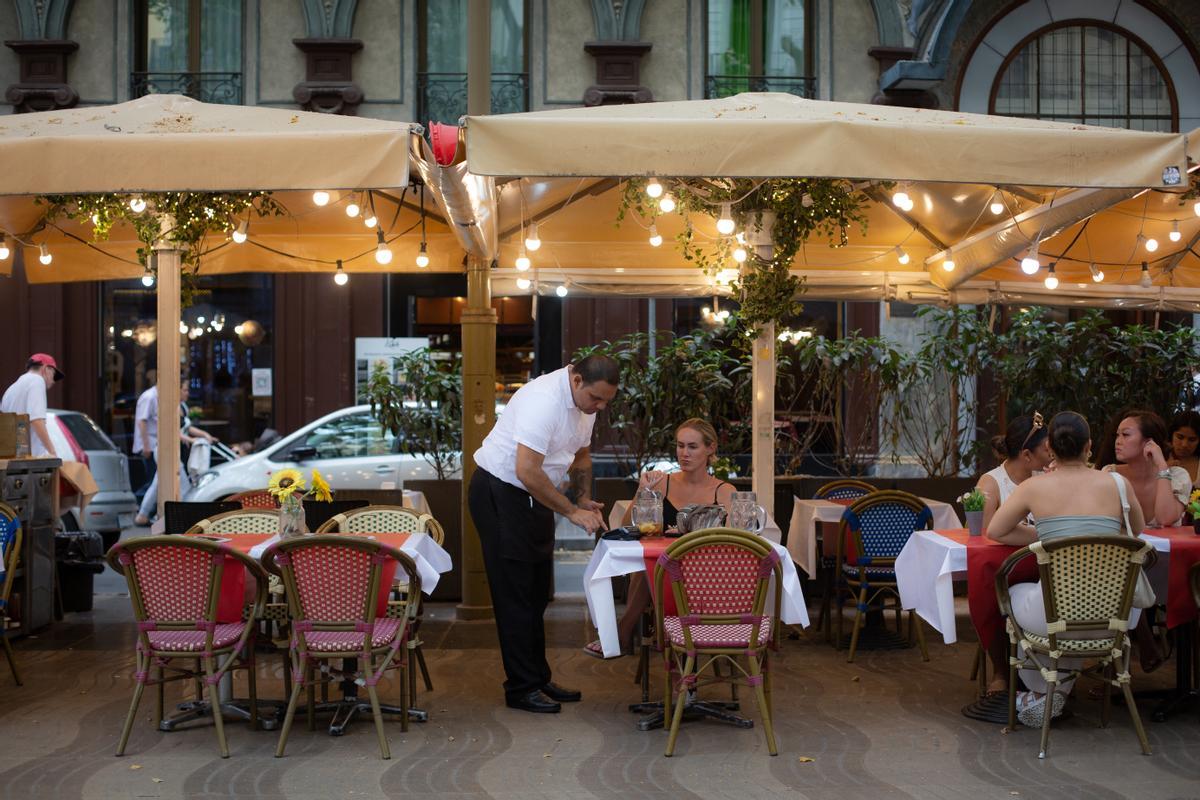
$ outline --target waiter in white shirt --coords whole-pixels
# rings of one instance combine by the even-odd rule
[[[37,353],[29,356],[24,374],[8,387],[0,401],[0,412],[26,414],[30,417],[31,453],[34,457],[43,456],[58,457],[51,441],[46,423],[47,413],[47,391],[54,383],[63,379],[65,375],[59,370],[55,358],[43,353]]]
[[[481,541],[506,677],[504,684],[507,706],[529,712],[558,713],[561,702],[580,701],[582,693],[554,685],[545,655],[544,614],[552,584],[555,511],[591,533],[603,527],[602,505],[590,499],[592,470],[589,448],[596,413],[606,407],[618,390],[619,366],[612,358],[593,354],[574,364],[535,379],[517,391],[473,458],[477,466],[468,491],[469,508]],[[569,475],[574,502],[558,488]]]

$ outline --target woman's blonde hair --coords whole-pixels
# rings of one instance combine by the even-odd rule
[[[717,434],[714,427],[708,421],[701,418],[690,418],[677,426],[676,433],[684,429],[690,429],[698,432],[701,436],[703,441],[706,446],[716,447],[717,441]],[[716,456],[715,451],[709,458],[710,463],[715,460]]]

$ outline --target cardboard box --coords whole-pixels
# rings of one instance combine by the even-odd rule
[[[8,458],[27,457],[31,454],[30,443],[30,431],[28,414],[0,413],[0,458]]]
[[[82,463],[69,461],[64,461],[59,469],[60,505],[61,511],[75,506],[82,512],[93,496],[98,493],[98,487],[88,467]]]

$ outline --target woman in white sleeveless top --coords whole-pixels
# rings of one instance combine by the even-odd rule
[[[1046,468],[1052,459],[1048,441],[1048,429],[1043,424],[1041,414],[1036,412],[1032,415],[1023,415],[1012,420],[1007,427],[1004,435],[993,437],[991,444],[997,456],[1003,458],[1002,463],[979,478],[976,487],[985,494],[983,525],[986,531],[998,507],[1016,490],[1019,484]],[[993,666],[993,677],[988,684],[988,693],[1006,691],[1008,684],[1008,645],[1006,633],[1001,632],[993,642],[983,643]],[[1034,528],[1026,521],[1021,524],[1032,537]]]

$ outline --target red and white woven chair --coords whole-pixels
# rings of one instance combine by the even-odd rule
[[[266,489],[244,491],[230,496],[225,500],[239,503],[243,509],[279,509],[279,501]]]
[[[292,618],[290,649],[293,688],[275,756],[282,758],[302,688],[308,687],[309,722],[312,726],[313,692],[313,666],[318,662],[357,658],[354,674],[345,676],[346,667],[328,669],[329,678],[361,679],[368,691],[382,758],[391,758],[376,685],[388,669],[399,670],[401,709],[408,709],[407,662],[408,613],[385,617],[390,581],[388,562],[395,562],[394,570],[406,580],[413,596],[419,596],[420,581],[414,561],[404,552],[367,538],[316,535],[276,542],[263,554],[262,561],[267,570],[282,577]],[[408,714],[401,713],[401,730],[408,730]]]
[[[780,591],[776,591],[770,613],[765,610],[772,578],[782,586],[780,557],[767,541],[754,534],[726,527],[696,531],[679,538],[661,555],[655,569],[657,636],[665,665],[664,719],[671,721],[665,756],[672,756],[688,693],[703,685],[720,682],[753,688],[771,756],[778,753],[771,719],[769,651],[779,649]],[[677,615],[666,615],[661,600],[669,590],[673,595]],[[729,667],[720,675],[717,669],[723,661]]]
[[[229,757],[217,684],[225,674],[236,669],[247,669],[252,728],[258,724],[254,653],[254,621],[261,615],[266,595],[267,577],[260,566],[248,556],[211,540],[173,536],[155,536],[118,542],[107,554],[108,564],[126,579],[138,629],[134,695],[125,721],[116,755],[123,755],[144,689],[148,684],[158,688],[155,716],[156,729],[163,718],[163,685],[178,680],[202,681],[207,688],[222,758]],[[255,583],[254,605],[249,614],[244,613],[242,596],[237,594],[231,608],[222,608],[221,589],[227,568],[242,568]],[[176,660],[186,660],[187,666],[175,666]]]

